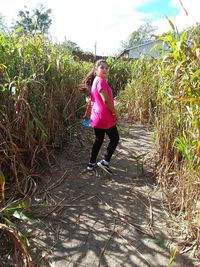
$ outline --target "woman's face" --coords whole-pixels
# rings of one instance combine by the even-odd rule
[[[109,71],[108,65],[104,62],[100,63],[101,64],[97,67],[96,71],[96,75],[100,77],[105,78],[107,75]]]

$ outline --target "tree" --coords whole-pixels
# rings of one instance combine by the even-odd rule
[[[198,21],[195,26],[192,26],[186,29],[187,31],[188,39],[192,39],[198,44],[196,45],[200,45],[200,24]]]
[[[20,27],[22,27],[22,30],[19,32],[22,34],[34,34],[38,33],[43,34],[47,34],[49,29],[52,22],[51,15],[51,9],[47,9],[46,11],[43,5],[40,5],[40,7],[33,10],[32,11],[32,12],[29,11],[25,5],[25,10],[20,10],[18,14],[19,20],[16,21],[14,25],[14,29],[16,29]]]
[[[62,48],[70,51],[78,52],[82,52],[81,48],[74,42],[73,42],[69,40],[65,40],[61,45]]]
[[[0,12],[0,32],[6,32],[7,28],[7,27],[5,23],[5,18]]]
[[[127,41],[122,41],[121,44],[122,48],[125,49],[130,47],[139,45],[152,40],[155,38],[152,36],[157,28],[153,26],[148,22],[149,23],[142,24],[137,30],[132,32]]]

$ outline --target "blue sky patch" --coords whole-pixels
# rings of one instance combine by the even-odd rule
[[[146,13],[151,16],[153,21],[155,21],[159,19],[163,18],[166,16],[174,16],[178,13],[179,9],[171,5],[170,4],[170,0],[154,0],[144,5],[137,8],[137,11],[144,13]]]

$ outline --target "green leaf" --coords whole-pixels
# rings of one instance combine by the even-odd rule
[[[46,74],[48,72],[52,64],[48,64],[48,66],[45,72]]]
[[[195,78],[200,76],[200,69],[198,69],[192,76],[191,80],[192,82]]]
[[[167,267],[170,267],[174,260],[177,252],[177,249],[175,248],[173,249],[172,250],[170,256],[169,263],[168,263]]]
[[[21,220],[30,221],[31,219],[30,218],[26,216],[26,214],[20,211],[16,211],[18,210],[14,211],[14,213],[12,215],[16,218],[17,218]]]
[[[45,138],[48,139],[48,133],[47,129],[43,123],[38,119],[35,117],[34,116],[34,120],[37,128],[41,130],[44,135]]]
[[[162,240],[156,240],[155,243],[160,247],[165,249],[168,248],[168,241],[164,239]]]
[[[9,220],[5,217],[4,218],[4,219],[7,225],[11,227],[16,230],[17,228],[16,224],[15,224]]]
[[[29,201],[24,201],[26,200],[22,201],[18,203],[11,204],[9,207],[7,207],[5,211],[7,212],[5,213],[8,213],[13,214],[15,210],[20,210],[26,208],[30,207],[29,206]]]
[[[167,19],[170,25],[173,30],[174,31],[175,31],[175,27],[172,21],[166,16]]]
[[[15,33],[17,33],[23,30],[24,28],[22,26],[18,27],[15,31]]]

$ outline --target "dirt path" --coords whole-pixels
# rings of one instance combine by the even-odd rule
[[[44,215],[44,218],[29,225],[29,237],[33,249],[32,253],[38,267],[54,267],[79,267],[83,266],[94,267],[100,266],[109,267],[160,267],[168,266],[171,254],[167,245],[166,216],[162,208],[161,197],[153,177],[149,158],[152,148],[153,133],[147,128],[140,126],[133,126],[129,128],[120,125],[121,135],[121,143],[112,161],[114,175],[110,176],[98,169],[94,172],[85,172],[85,164],[89,156],[90,146],[81,148],[81,144],[73,147],[73,152],[66,151],[57,158],[57,163],[53,168],[48,182],[36,196],[35,203],[46,205],[45,207],[37,208],[37,212]],[[183,255],[176,255],[175,260],[170,266],[179,267],[188,267],[193,266],[191,261]],[[68,161],[69,154],[75,155]]]

